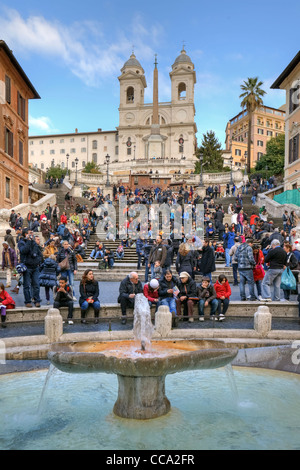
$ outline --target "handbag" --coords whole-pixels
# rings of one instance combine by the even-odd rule
[[[67,255],[59,264],[59,266],[61,270],[62,271],[69,270],[70,268],[69,259]]]
[[[295,290],[296,288],[296,281],[295,277],[289,267],[287,267],[284,271],[281,276],[281,283],[280,288],[284,290]]]
[[[262,265],[258,264],[253,269],[253,274],[254,280],[255,282],[260,280],[264,280],[263,279],[265,275],[265,272]]]

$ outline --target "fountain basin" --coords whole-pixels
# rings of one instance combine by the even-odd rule
[[[170,408],[170,403],[165,394],[165,379],[166,375],[188,370],[211,369],[222,367],[232,362],[239,350],[226,348],[225,343],[221,341],[201,340],[193,340],[157,341],[153,340],[149,350],[143,351],[137,342],[131,341],[89,342],[57,343],[53,344],[48,356],[52,364],[61,371],[71,373],[80,373],[103,372],[117,375],[119,384],[118,397],[114,407],[114,413],[120,417],[132,419],[150,419],[159,417],[169,412]]]

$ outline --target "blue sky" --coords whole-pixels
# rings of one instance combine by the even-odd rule
[[[187,53],[195,64],[197,79],[195,90],[196,119],[199,144],[204,133],[212,129],[224,146],[226,122],[240,112],[240,85],[249,77],[258,76],[264,83],[266,105],[276,107],[284,105],[285,95],[282,91],[270,90],[270,86],[300,49],[299,38],[299,29],[296,19],[300,17],[300,2],[272,0],[254,0],[250,3],[233,0],[211,2],[202,0],[186,2],[175,0],[154,0],[150,2],[111,0],[59,1],[12,0],[0,2],[0,39],[5,40],[40,95],[42,99],[30,101],[30,135],[72,132],[77,128],[81,132],[95,131],[99,128],[113,131],[118,125],[119,83],[117,78],[124,63],[130,57],[133,45],[136,56],[144,68],[148,86],[145,97],[145,102],[152,102],[152,80],[154,53],[158,53],[159,83],[159,101],[169,101],[171,97],[169,72],[175,59],[180,53],[184,41]]]

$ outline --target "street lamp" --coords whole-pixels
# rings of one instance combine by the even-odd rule
[[[229,159],[231,168],[231,171],[230,184],[233,185],[233,176],[232,172],[233,164],[233,159],[232,155]]]
[[[75,164],[76,168],[75,173],[75,181],[74,186],[77,186],[78,185],[77,176],[77,169],[78,163],[79,161],[77,157],[75,159]]]
[[[107,170],[107,176],[106,187],[109,187],[110,186],[109,175],[109,168],[110,156],[107,154],[105,158],[106,158]]]

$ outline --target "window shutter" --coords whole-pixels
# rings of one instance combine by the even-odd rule
[[[6,74],[5,79],[5,94],[6,102],[10,104],[11,104],[11,79]]]
[[[21,141],[19,141],[19,162],[22,166],[23,164],[23,142]]]

